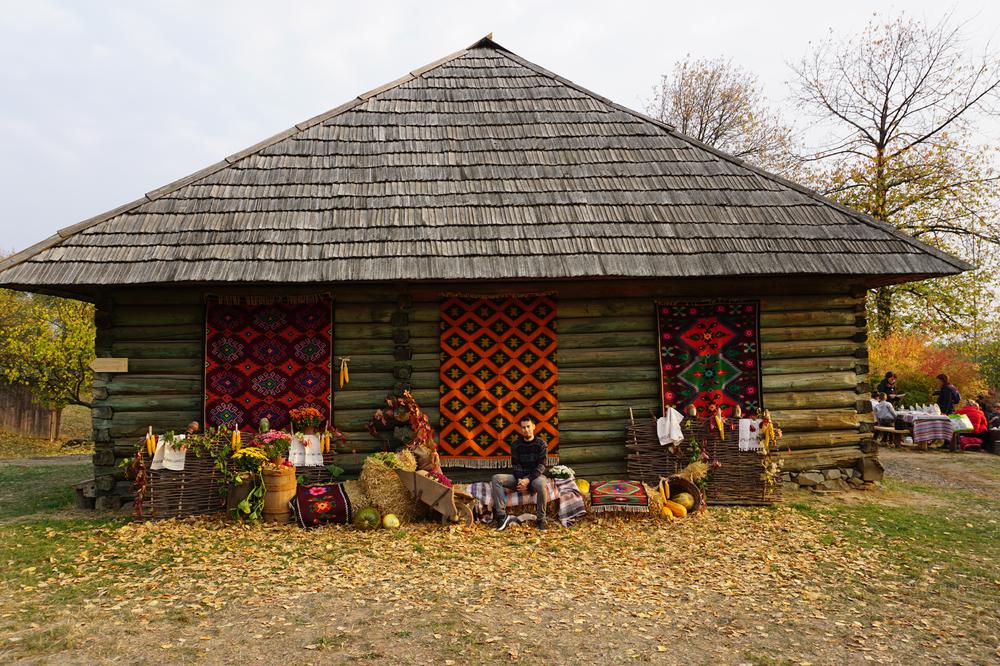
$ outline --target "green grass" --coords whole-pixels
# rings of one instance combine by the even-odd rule
[[[93,470],[90,464],[37,466],[4,465],[0,467],[0,521],[33,514],[38,512],[70,507],[74,505],[75,498],[74,484],[91,477]]]
[[[885,550],[899,567],[902,575],[911,580],[964,581],[971,587],[971,594],[990,594],[995,590],[996,562],[1000,561],[1000,504],[980,494],[944,489],[928,485],[895,481],[887,483],[888,490],[904,494],[907,501],[901,505],[880,500],[876,497],[858,504],[823,504],[803,502],[790,503],[792,507],[807,516],[821,520],[835,534],[859,545],[880,547]],[[824,544],[833,541],[825,535],[821,540]]]

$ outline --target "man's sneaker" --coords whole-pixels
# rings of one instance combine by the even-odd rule
[[[540,531],[544,531],[548,529],[547,528],[546,521],[542,520],[536,520],[535,523],[536,529]]]
[[[502,518],[498,518],[496,526],[496,531],[503,531],[516,520],[514,516],[507,515]]]

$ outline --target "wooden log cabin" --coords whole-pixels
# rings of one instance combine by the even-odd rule
[[[443,295],[551,294],[557,304],[557,424],[561,461],[589,477],[625,474],[624,432],[629,412],[659,414],[663,404],[655,302],[718,300],[759,302],[759,355],[763,402],[783,428],[786,470],[855,465],[869,450],[865,294],[872,287],[959,273],[970,266],[872,219],[694,140],[670,127],[591,92],[485,39],[119,208],[72,226],[0,263],[0,285],[92,301],[97,307],[97,356],[127,360],[127,371],[95,373],[93,418],[96,486],[108,500],[129,494],[118,466],[147,428],[176,429],[205,415],[206,300],[211,294],[265,300],[326,292],[333,300],[333,360],[350,357],[350,383],[333,393],[333,421],[349,438],[346,468],[356,470],[362,456],[383,446],[364,426],[388,392],[409,386],[436,424],[440,418],[441,310]]]

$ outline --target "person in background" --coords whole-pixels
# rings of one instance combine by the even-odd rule
[[[983,411],[976,402],[970,399],[965,401],[964,406],[956,410],[956,413],[964,415],[968,417],[973,427],[972,434],[965,434],[961,436],[959,442],[963,450],[974,448],[981,448],[985,443],[985,439],[984,435],[987,430],[987,420]]]
[[[895,373],[890,371],[885,374],[884,378],[877,386],[877,392],[886,394],[887,398],[891,403],[895,404],[903,394],[898,393],[896,382],[897,382],[897,377]]]
[[[1000,412],[996,403],[984,401],[981,405],[987,421],[987,429],[1000,429]]]
[[[871,404],[873,413],[875,412],[876,405],[878,405],[880,392],[878,391],[874,391],[871,393],[870,400]],[[877,416],[876,419],[877,421]]]
[[[875,415],[879,426],[891,427],[895,427],[897,415],[893,405],[888,401],[887,396],[883,391],[878,394],[878,401],[874,407]]]
[[[959,391],[951,382],[947,374],[943,373],[936,376],[940,383],[940,387],[937,393],[937,404],[940,409],[942,415],[948,415],[954,413],[956,406],[960,403],[961,397]]]

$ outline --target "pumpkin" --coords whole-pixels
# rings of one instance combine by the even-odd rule
[[[589,494],[590,490],[590,486],[589,482],[585,479],[576,479],[576,484],[581,494],[585,495]]]
[[[682,492],[670,497],[671,501],[675,502],[685,507],[685,509],[689,511],[693,509],[695,500],[692,495],[686,492]]]
[[[661,515],[660,513],[661,518],[668,520],[672,520],[675,516],[668,506],[663,506],[661,509]]]
[[[386,514],[382,519],[382,526],[387,529],[395,529],[400,527],[401,523],[398,517],[393,514]]]
[[[685,517],[687,514],[686,508],[682,505],[677,503],[670,500],[665,500],[663,503],[664,507],[669,509],[673,514],[675,516],[681,518]]]
[[[364,530],[369,530],[377,528],[381,523],[381,516],[378,510],[373,507],[365,507],[359,511],[355,516],[354,521],[355,526]]]

